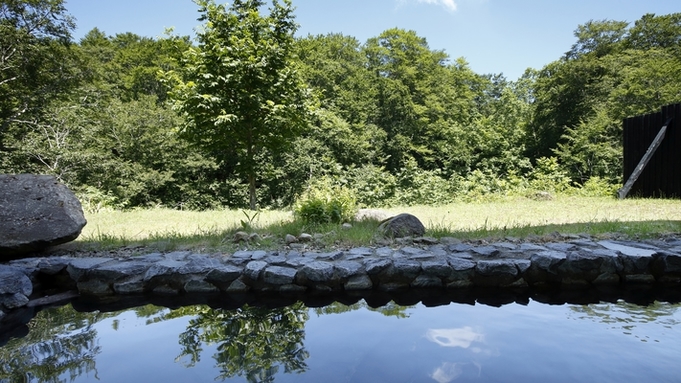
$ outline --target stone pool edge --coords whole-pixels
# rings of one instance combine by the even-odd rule
[[[585,289],[596,286],[654,285],[672,288],[681,286],[681,240],[637,242],[631,241],[595,241],[585,237],[564,242],[540,243],[524,243],[502,242],[480,245],[462,243],[418,245],[399,247],[364,247],[327,252],[290,250],[282,251],[245,250],[229,254],[203,254],[184,251],[153,253],[132,257],[90,257],[86,258],[63,256],[27,258],[0,264],[0,320],[9,312],[27,305],[47,291],[77,291],[77,295],[90,297],[129,296],[142,294],[169,297],[190,294],[246,293],[250,292],[307,295],[333,294],[347,292],[403,292],[411,289],[454,290],[473,288],[495,288],[506,289],[539,288]]]

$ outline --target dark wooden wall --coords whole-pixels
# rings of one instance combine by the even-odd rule
[[[627,181],[637,165],[660,130],[668,119],[672,118],[663,141],[633,186],[628,195],[634,197],[675,198],[681,198],[681,103],[662,107],[660,112],[628,118],[623,121],[623,139],[624,159],[623,168],[624,178],[623,183]]]

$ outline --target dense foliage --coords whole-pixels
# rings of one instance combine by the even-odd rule
[[[329,187],[348,190],[360,205],[437,204],[460,200],[476,200],[510,194],[535,195],[539,192],[611,193],[622,177],[621,120],[626,117],[658,110],[661,106],[681,101],[681,13],[666,15],[646,14],[632,24],[615,20],[588,21],[575,30],[576,41],[564,56],[540,69],[528,69],[522,77],[512,82],[500,74],[476,74],[463,58],[451,59],[446,52],[431,49],[415,31],[392,28],[365,42],[341,34],[295,37],[293,6],[288,0],[266,3],[255,0],[234,1],[229,9],[207,0],[197,1],[205,25],[195,41],[171,34],[157,40],[128,33],[110,36],[95,28],[77,43],[69,35],[75,26],[62,0],[5,0],[0,2],[0,172],[52,173],[77,191],[88,209],[154,206],[195,209],[218,207],[284,207],[311,201],[310,188],[321,180]]]

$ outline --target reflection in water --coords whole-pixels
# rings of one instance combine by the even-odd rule
[[[287,307],[272,309],[245,306],[235,310],[214,309],[204,306],[192,306],[171,311],[162,319],[170,319],[187,316],[192,316],[185,331],[178,336],[182,350],[176,361],[183,361],[186,367],[194,367],[200,360],[204,345],[217,345],[217,351],[213,356],[220,374],[215,380],[223,380],[236,376],[244,376],[248,382],[272,382],[282,366],[284,373],[303,373],[307,368],[305,361],[309,356],[303,345],[305,323],[309,317],[307,308],[299,303]]]
[[[348,306],[337,303],[318,309],[309,309],[300,303],[276,309],[245,306],[237,310],[212,309],[207,306],[188,306],[173,310],[150,305],[113,313],[80,313],[67,306],[42,310],[29,324],[30,332],[24,338],[12,339],[0,348],[0,382],[150,381],[161,370],[171,371],[166,382],[223,380],[252,382],[297,381],[422,381],[429,378],[438,383],[458,381],[552,381],[568,382],[588,380],[635,381],[677,381],[679,376],[681,304],[657,303],[643,307],[622,302],[574,306],[550,306],[537,303],[526,307],[509,305],[499,309],[483,306],[403,307],[393,303],[375,310],[385,315],[372,315],[364,301]],[[128,366],[133,360],[143,367],[131,368],[126,379],[110,378],[119,363]],[[134,336],[139,345],[160,338],[168,342],[162,351],[154,342],[147,353],[130,345]],[[604,324],[618,331],[603,331]],[[632,335],[645,342],[633,341]],[[292,377],[283,374],[303,374]]]
[[[633,336],[644,342],[652,341],[657,343],[661,339],[652,339],[647,335],[637,333],[637,325],[655,322],[666,328],[670,329],[674,326],[678,325],[681,321],[674,319],[674,314],[681,305],[681,304],[674,304],[655,302],[647,306],[642,306],[629,303],[622,301],[615,303],[608,303],[594,304],[579,306],[571,306],[570,317],[598,322],[610,325],[611,329],[620,331],[624,334]]]
[[[484,342],[484,334],[476,331],[468,326],[459,328],[443,329],[429,329],[426,333],[426,337],[429,341],[433,342],[442,347],[465,349],[477,354],[484,350],[479,346],[470,347],[475,343],[480,343]],[[446,383],[454,381],[466,372],[467,376],[475,375],[479,376],[481,374],[482,366],[479,362],[457,362],[455,363],[445,362],[434,370],[429,376],[438,383]]]
[[[462,327],[464,328],[442,329],[429,329],[426,333],[426,338],[431,341],[443,347],[460,347],[466,349],[470,347],[473,342],[482,342],[484,338],[483,334],[476,332],[470,327]]]
[[[448,383],[455,380],[464,374],[465,371],[469,373],[466,375],[480,376],[483,367],[478,362],[464,363],[451,363],[445,362],[433,372],[430,376],[432,379],[439,383]]]
[[[93,373],[97,377],[96,362],[96,357],[101,351],[96,330],[91,326],[108,315],[95,312],[91,313],[83,313],[75,312],[69,305],[42,312],[29,323],[30,330],[27,336],[19,339],[12,339],[7,344],[0,348],[0,382],[60,382],[59,376],[68,374],[71,381],[75,380],[79,375]]]

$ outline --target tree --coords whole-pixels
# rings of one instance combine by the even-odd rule
[[[248,180],[250,209],[256,209],[256,178],[259,168],[258,157],[262,152],[281,153],[306,126],[308,103],[307,91],[295,68],[293,35],[297,29],[290,0],[273,1],[268,16],[260,15],[265,1],[257,0],[235,0],[228,10],[222,5],[216,5],[213,0],[195,0],[203,14],[200,20],[206,22],[202,31],[198,33],[198,46],[185,51],[182,70],[165,72],[166,79],[174,85],[168,95],[174,102],[173,107],[187,120],[182,129],[183,135],[193,143],[209,150],[221,162],[234,155],[238,160],[236,171]]]
[[[66,53],[70,40],[70,32],[75,26],[73,20],[66,12],[62,0],[1,0],[0,5],[0,150],[5,150],[3,139],[13,125],[31,126],[42,115],[44,107],[71,86],[72,80],[76,77],[68,63],[70,56]],[[20,137],[23,130],[15,134]]]

